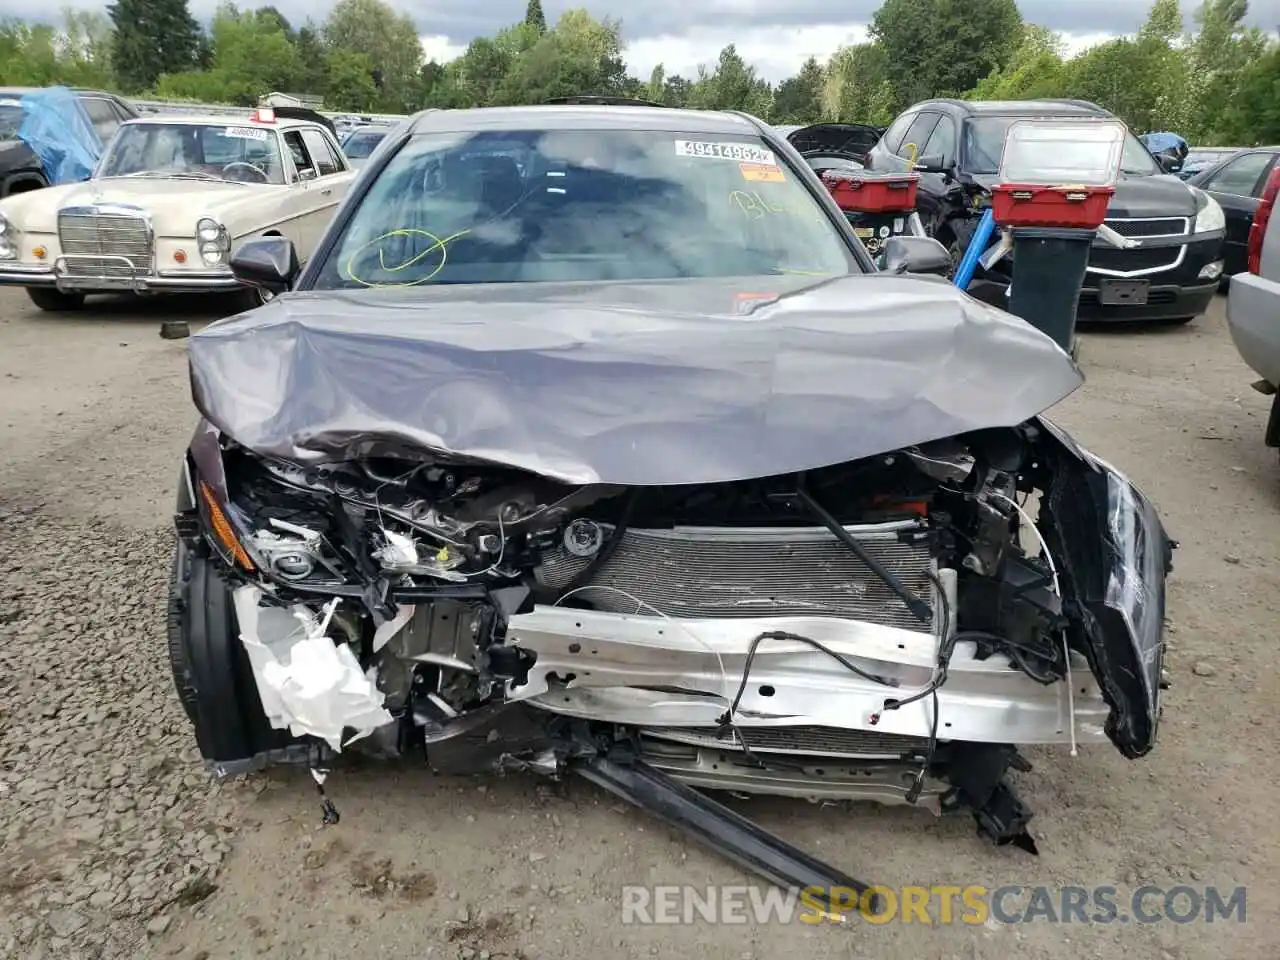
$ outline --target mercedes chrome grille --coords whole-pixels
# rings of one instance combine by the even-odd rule
[[[152,273],[154,252],[152,231],[144,211],[127,208],[106,208],[85,207],[63,209],[58,216],[58,231],[62,254],[63,272],[66,277],[125,280]]]

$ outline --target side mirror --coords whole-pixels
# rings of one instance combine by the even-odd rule
[[[1170,173],[1177,173],[1183,168],[1183,159],[1173,150],[1167,150],[1157,154],[1156,159],[1164,171]]]
[[[882,254],[884,266],[883,272],[894,274],[912,273],[945,276],[949,273],[953,265],[951,257],[945,247],[935,239],[915,236],[893,236],[885,240]]]
[[[914,167],[917,171],[929,173],[947,173],[947,168],[945,162],[945,158],[941,155],[928,155],[918,159],[914,165]]]
[[[245,241],[232,255],[230,265],[233,275],[243,284],[264,289],[274,294],[280,294],[288,291],[300,273],[300,266],[296,250],[291,240],[284,237],[270,236]]]

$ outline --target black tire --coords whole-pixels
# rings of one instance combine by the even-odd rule
[[[251,310],[261,306],[273,299],[275,295],[268,291],[255,287],[248,287],[236,293],[235,298],[236,308],[242,312]]]
[[[946,279],[953,280],[963,258],[964,252],[958,240],[948,225],[943,225],[934,233],[934,238],[946,248],[951,261],[951,265],[946,275]]]
[[[85,298],[84,294],[68,293],[45,287],[27,287],[26,292],[32,303],[40,309],[47,312],[72,312],[80,309],[84,306]]]
[[[194,728],[196,741],[204,759],[230,768],[298,742],[285,731],[273,729],[265,716],[247,655],[241,642],[231,594],[212,559],[192,553],[185,543],[178,541],[175,552],[167,625],[169,657],[178,696]]]

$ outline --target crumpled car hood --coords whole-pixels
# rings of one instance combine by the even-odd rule
[[[288,294],[255,311],[212,324],[188,341],[193,398],[209,423],[256,453],[304,462],[344,460],[377,455],[425,457],[441,453],[517,467],[570,483],[642,485],[714,483],[818,468],[980,428],[1017,425],[1063,399],[1084,381],[1079,369],[1051,339],[1009,314],[977,302],[943,281],[903,276],[874,275],[820,280],[802,277],[602,284],[516,284]]]

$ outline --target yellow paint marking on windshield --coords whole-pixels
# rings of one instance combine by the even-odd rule
[[[760,219],[768,214],[785,213],[785,208],[770,204],[759,192],[736,190],[730,193],[729,198],[732,203],[736,204],[743,213],[754,219]]]
[[[471,232],[465,229],[442,239],[429,231],[413,228],[400,228],[375,237],[355,250],[347,260],[347,273],[351,280],[369,288],[413,286],[429,282],[442,271],[447,262],[447,244]],[[358,256],[373,246],[395,238],[423,236],[431,241],[431,246],[396,266],[387,266],[384,248],[378,248],[378,266],[382,273],[397,273],[418,264],[433,253],[439,253],[439,261],[427,275],[415,280],[385,282],[381,283],[364,280],[356,274],[355,263]]]
[[[771,203],[758,191],[734,190],[729,195],[729,200],[752,220],[759,220],[768,215],[787,215],[822,223],[824,219],[820,212],[810,209],[799,211],[781,204]]]

